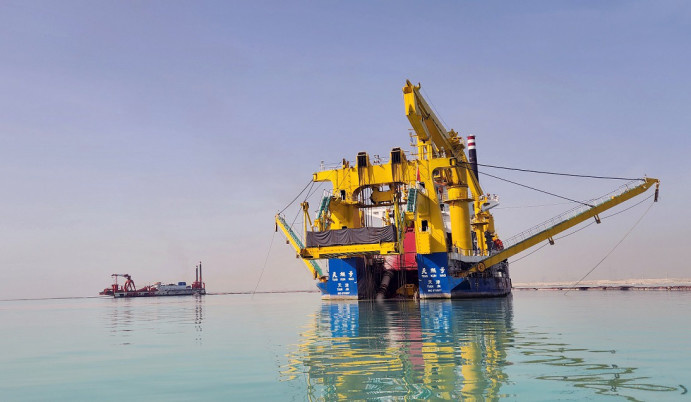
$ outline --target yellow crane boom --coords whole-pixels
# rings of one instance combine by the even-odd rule
[[[280,228],[286,237],[287,241],[293,246],[297,253],[298,257],[303,257],[302,254],[305,247],[299,236],[292,230],[283,217],[277,214],[275,218],[276,226],[276,231]],[[311,259],[300,258],[310,271],[315,279],[320,279],[324,277],[323,271],[317,262]]]
[[[548,240],[553,244],[553,236],[577,225],[591,218],[595,218],[598,223],[600,223],[599,214],[620,204],[646,191],[654,184],[656,188],[654,201],[657,202],[659,187],[659,180],[652,178],[641,179],[642,183],[634,187],[625,186],[622,192],[589,208],[582,212],[578,213],[574,216],[549,226],[545,226],[542,230],[520,239],[515,243],[479,262],[468,270],[464,272],[465,275],[485,269],[525,250],[543,241]]]
[[[414,85],[407,79],[406,84],[403,88],[405,108],[407,117],[418,137],[418,139],[424,143],[430,141],[433,145],[436,152],[444,154],[449,157],[454,157],[468,166],[468,160],[463,150],[465,146],[454,130],[447,131],[443,124],[420,93],[420,85]],[[475,198],[477,198],[484,194],[478,180],[470,171],[468,177],[469,181],[468,185]]]

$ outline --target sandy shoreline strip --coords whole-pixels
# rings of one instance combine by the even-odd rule
[[[518,290],[672,290],[691,291],[691,279],[685,278],[666,278],[662,279],[637,279],[615,280],[593,280],[580,282],[575,286],[576,282],[549,282],[517,283],[513,283],[513,289]]]

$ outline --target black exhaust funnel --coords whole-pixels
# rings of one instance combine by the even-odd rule
[[[469,161],[471,170],[474,174],[477,181],[479,184],[479,179],[477,163],[477,158],[475,140],[475,136],[470,134],[467,138],[468,152]]]

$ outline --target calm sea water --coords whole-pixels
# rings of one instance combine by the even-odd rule
[[[372,303],[368,302],[322,302],[316,294],[207,295],[203,297],[142,298],[118,300],[106,298],[12,301],[0,301],[0,318],[3,346],[0,356],[0,400],[48,400],[282,400],[462,399],[471,400],[691,400],[685,388],[691,387],[691,314],[691,293],[679,292],[599,291],[577,292],[517,291],[508,299]]]

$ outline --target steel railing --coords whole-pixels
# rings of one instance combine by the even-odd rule
[[[575,217],[616,197],[638,186],[639,180],[634,180],[626,183],[613,191],[598,198],[584,201],[584,203],[532,227],[524,231],[510,237],[503,241],[505,248],[508,248],[537,234],[545,231],[563,222]]]

